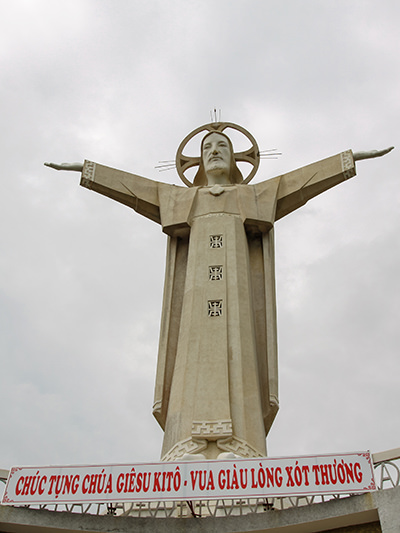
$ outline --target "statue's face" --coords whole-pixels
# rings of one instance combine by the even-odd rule
[[[232,155],[230,146],[228,141],[224,136],[217,133],[212,133],[205,139],[202,150],[202,156],[205,172],[208,177],[211,175],[225,175],[229,182],[229,176],[231,168],[231,159]]]

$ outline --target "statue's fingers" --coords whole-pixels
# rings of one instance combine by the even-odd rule
[[[392,151],[394,148],[394,146],[387,148],[382,150],[379,152],[381,155],[385,155]]]

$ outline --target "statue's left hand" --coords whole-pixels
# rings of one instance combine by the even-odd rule
[[[395,148],[393,146],[388,148],[380,150],[365,151],[359,152],[354,152],[353,155],[355,161],[360,160],[384,156]]]

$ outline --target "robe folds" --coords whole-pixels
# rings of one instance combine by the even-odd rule
[[[231,452],[243,457],[266,456],[266,437],[278,410],[278,377],[273,225],[275,221],[305,204],[311,198],[355,175],[355,164],[350,150],[280,176],[252,185],[245,184],[186,188],[153,181],[139,176],[86,161],[82,173],[81,185],[111,198],[132,208],[140,214],[160,224],[168,237],[165,280],[153,413],[165,432],[161,460],[173,461],[187,453],[202,454],[209,459],[217,458],[222,452]]]

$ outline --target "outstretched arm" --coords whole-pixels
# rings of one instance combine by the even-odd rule
[[[381,150],[364,151],[356,152],[353,153],[353,157],[355,161],[360,160],[379,157],[385,155],[394,149],[394,146]]]
[[[291,172],[280,177],[280,181],[277,201],[276,220],[295,210],[303,205],[310,199],[336,185],[356,175],[355,166],[355,161],[365,159],[383,156],[393,150],[393,146],[386,149],[352,153],[350,150]]]
[[[279,179],[279,185],[277,201],[276,215],[275,219],[277,220],[302,206],[310,199],[318,195],[332,187],[356,175],[355,164],[352,152],[349,150],[345,152],[311,164],[283,175]]]
[[[50,162],[45,162],[44,165],[57,170],[76,171],[81,172],[83,168],[83,163],[63,163],[59,164]]]
[[[80,184],[86,188],[90,189],[132,208],[142,215],[158,223],[161,223],[160,216],[158,193],[158,183],[154,181],[129,173],[111,168],[88,161],[82,163],[43,163],[49,167],[58,170],[77,171],[82,173]]]

